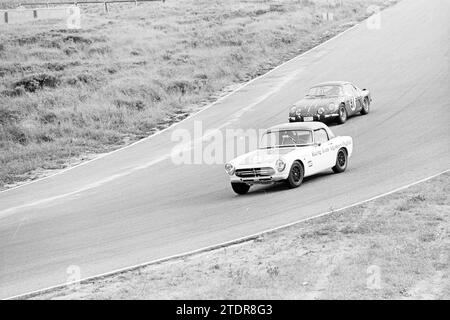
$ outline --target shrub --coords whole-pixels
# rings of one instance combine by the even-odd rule
[[[31,92],[35,92],[36,90],[41,89],[45,87],[50,87],[54,88],[59,84],[60,80],[55,76],[50,74],[43,73],[37,74],[25,77],[22,79],[14,83],[15,88],[19,87],[23,87],[25,91]]]
[[[19,120],[19,112],[15,110],[7,109],[6,107],[2,106],[0,108],[0,124],[3,125],[7,125],[15,122]]]
[[[11,126],[7,126],[6,130],[7,134],[12,142],[17,143],[24,145],[27,144],[28,141],[27,136],[23,129],[20,127],[16,125],[9,125]]]
[[[75,76],[66,78],[65,81],[67,83],[70,85],[75,85],[79,83],[88,85],[89,84],[95,84],[99,81],[93,74],[86,71],[87,72],[83,72]]]
[[[195,86],[189,81],[187,80],[173,80],[166,86],[166,90],[171,93],[178,92],[184,95],[188,92],[194,89]]]
[[[66,64],[57,62],[47,62],[49,63],[45,63],[44,66],[47,69],[53,71],[62,71],[68,67],[70,65]]]
[[[111,53],[112,51],[111,47],[106,45],[102,45],[104,46],[93,46],[88,50],[88,54],[91,55],[103,55]]]
[[[50,123],[54,123],[56,121],[57,117],[57,115],[53,112],[49,111],[51,112],[46,112],[40,117],[40,121],[45,124]]]
[[[120,107],[124,107],[138,111],[140,111],[144,109],[145,107],[145,103],[141,100],[127,100],[117,99],[113,101],[114,105],[120,108]]]
[[[1,94],[5,96],[12,97],[17,97],[23,95],[25,92],[25,90],[23,86],[19,86],[12,89],[7,89],[2,91]]]
[[[62,51],[68,56],[70,56],[78,52],[78,51],[75,47],[71,46],[69,46]]]
[[[92,42],[92,40],[78,35],[69,35],[62,38],[63,43],[64,42],[72,42],[76,44],[91,44]]]

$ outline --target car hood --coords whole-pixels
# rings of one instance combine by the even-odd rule
[[[295,147],[287,147],[285,148],[261,149],[256,150],[252,152],[245,154],[237,158],[233,161],[234,165],[238,167],[240,166],[269,165],[274,165],[276,161],[284,155],[288,154],[296,149]]]
[[[340,100],[340,97],[317,97],[319,98],[303,99],[294,104],[290,112],[292,116],[296,114],[294,113],[299,110],[302,114],[311,115],[317,114],[319,109],[323,108],[325,112],[334,111],[329,109],[330,103],[339,104]]]

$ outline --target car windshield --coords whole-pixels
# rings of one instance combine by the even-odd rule
[[[265,133],[262,138],[261,144],[261,148],[265,149],[270,148],[290,147],[295,146],[308,145],[312,143],[312,135],[311,131],[307,130],[280,130],[278,131],[270,131]]]
[[[323,85],[325,86],[320,86],[312,87],[309,91],[307,95],[307,97],[323,96],[335,96],[342,95],[342,90],[341,86],[337,85]]]

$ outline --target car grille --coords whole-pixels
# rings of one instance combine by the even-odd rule
[[[245,178],[254,177],[270,176],[274,174],[275,174],[275,170],[273,168],[269,167],[265,167],[261,168],[257,168],[241,169],[237,169],[235,173],[237,177]]]

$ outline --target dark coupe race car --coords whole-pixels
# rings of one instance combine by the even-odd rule
[[[350,82],[340,81],[320,83],[311,87],[307,95],[301,100],[295,103],[289,113],[289,122],[316,121],[327,121],[336,120],[340,124],[345,123],[348,117],[356,114],[359,112],[364,115],[368,113],[370,104],[372,100],[370,93],[367,89],[359,89]]]

